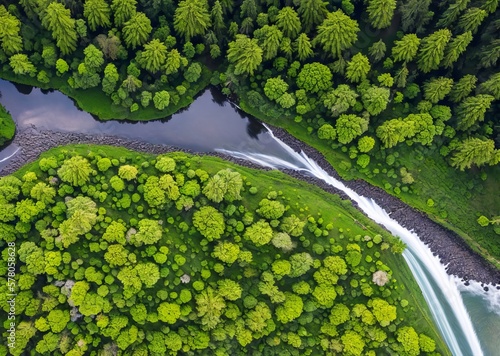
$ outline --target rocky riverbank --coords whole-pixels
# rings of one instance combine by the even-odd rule
[[[485,283],[500,285],[500,271],[493,268],[480,256],[469,248],[459,236],[436,223],[422,213],[410,207],[381,189],[370,185],[363,180],[343,182],[349,187],[361,195],[371,198],[390,213],[392,217],[409,230],[414,230],[448,268],[448,272],[461,278],[465,281],[474,280]],[[68,144],[89,144],[122,146],[136,151],[157,154],[178,151],[194,154],[198,153],[166,145],[157,145],[113,136],[99,135],[90,135],[78,133],[67,133],[37,130],[34,126],[17,133],[12,143],[20,147],[20,151],[11,160],[7,166],[0,170],[0,176],[6,175],[16,171],[24,165],[37,159],[41,153],[51,148]],[[303,151],[333,177],[341,180],[338,174],[320,153],[311,147],[307,146],[280,128],[272,127],[275,136],[297,151]],[[319,179],[306,176],[297,171],[283,170],[287,174],[300,179],[319,186],[326,191],[340,195],[344,199],[348,199],[345,193],[337,190]],[[202,153],[219,157],[240,165],[260,169],[267,169],[247,161],[218,153]]]

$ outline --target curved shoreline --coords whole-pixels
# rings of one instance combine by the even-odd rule
[[[460,277],[467,285],[467,280],[475,280],[479,282],[496,285],[500,290],[500,271],[491,266],[479,255],[463,242],[459,236],[433,221],[428,217],[377,187],[372,186],[363,180],[347,181],[342,180],[334,169],[318,151],[293,137],[283,129],[269,125],[274,135],[298,152],[303,151],[311,158],[315,160],[325,171],[361,195],[371,198],[381,206],[396,220],[403,226],[416,232],[422,240],[441,260],[447,267],[448,273]],[[90,144],[120,146],[141,152],[156,154],[182,151],[190,154],[215,156],[243,166],[264,170],[269,170],[253,163],[216,152],[201,153],[166,145],[158,145],[106,135],[90,135],[78,133],[68,133],[38,130],[33,126],[17,133],[12,143],[20,147],[20,151],[0,172],[0,176],[11,174],[26,164],[36,160],[42,152],[54,147],[69,144]],[[307,176],[292,170],[281,170],[286,174],[318,186],[328,192],[339,195],[343,199],[349,199],[346,195],[319,179]]]

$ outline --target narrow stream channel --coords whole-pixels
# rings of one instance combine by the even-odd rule
[[[89,114],[78,109],[71,99],[57,91],[45,93],[39,89],[16,85],[0,79],[0,102],[9,110],[16,122],[18,129],[34,126],[39,129],[64,132],[76,132],[111,135],[157,144],[166,144],[200,152],[218,151],[223,150],[262,163],[266,161],[268,166],[285,166],[306,170],[332,184],[338,184],[327,180],[332,179],[311,161],[299,155],[274,137],[260,122],[242,113],[224,99],[217,90],[207,89],[187,109],[164,120],[137,123],[112,121],[102,122],[96,120]],[[352,196],[372,219],[386,225],[389,230],[403,238],[410,248],[404,253],[411,267],[415,258],[413,273],[419,282],[437,322],[451,350],[457,355],[497,355],[500,348],[500,291],[492,287],[487,293],[478,284],[472,283],[467,288],[454,278],[445,274],[444,268],[416,236],[388,217],[382,209],[369,200],[351,191]],[[0,150],[0,172],[20,152],[14,144]]]

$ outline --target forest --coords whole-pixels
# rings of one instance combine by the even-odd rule
[[[2,250],[0,294],[8,295],[7,261],[17,264],[15,312],[3,297],[0,304],[6,314],[14,314],[17,325],[16,347],[9,350],[12,355],[21,355],[25,349],[43,355],[229,355],[312,355],[336,353],[347,355],[374,355],[384,353],[404,355],[433,355],[449,354],[431,320],[422,297],[400,254],[405,247],[402,242],[368,220],[349,203],[306,183],[291,179],[281,172],[263,172],[230,164],[218,158],[193,156],[181,152],[154,156],[114,147],[78,145],[52,149],[13,175],[0,178],[0,246]],[[1,344],[0,354],[7,355],[7,345]],[[6,319],[2,326],[5,333],[11,320]],[[15,259],[8,252],[7,246],[16,251]]]
[[[471,1],[467,0],[432,1],[428,0],[348,0],[327,2],[320,0],[210,0],[154,0],[66,0],[59,2],[48,0],[23,0],[16,2],[4,0],[0,8],[0,61],[2,78],[46,88],[57,88],[76,100],[80,107],[104,119],[144,120],[168,116],[192,102],[197,93],[210,84],[219,86],[224,94],[237,101],[243,109],[263,120],[285,128],[300,139],[321,151],[344,178],[362,178],[384,189],[457,231],[473,249],[500,267],[500,219],[497,176],[500,172],[500,127],[495,113],[500,95],[500,75],[497,64],[500,53],[498,0]]]

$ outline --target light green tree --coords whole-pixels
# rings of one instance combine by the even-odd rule
[[[396,0],[369,0],[367,10],[369,19],[373,27],[377,29],[381,29],[390,26],[394,12],[396,8]]]
[[[306,64],[299,73],[296,81],[298,87],[312,93],[317,93],[317,92],[326,90],[331,87],[332,83],[332,73],[328,67],[318,62]]]
[[[469,138],[459,143],[457,148],[451,159],[451,166],[458,168],[462,171],[471,168],[473,164],[479,167],[488,163],[495,163],[495,156],[498,156],[498,152],[495,149],[495,144],[493,140],[476,138]]]
[[[292,39],[296,37],[300,32],[301,28],[301,24],[300,19],[296,11],[291,7],[288,6],[281,8],[276,18],[276,24],[286,37],[288,37]]]
[[[458,121],[457,129],[462,130],[467,130],[471,128],[475,123],[480,122],[484,120],[484,116],[486,112],[490,107],[492,102],[495,98],[493,96],[485,94],[480,94],[478,95],[465,98],[455,109],[455,114]]]
[[[105,0],[87,0],[84,4],[84,11],[83,13],[91,30],[95,32],[98,27],[110,27],[111,24],[110,19],[111,12],[110,7]]]
[[[9,62],[10,67],[11,67],[14,74],[19,75],[29,75],[34,76],[36,73],[36,68],[31,62],[28,58],[26,54],[15,54],[10,57]]]
[[[178,5],[175,11],[174,18],[174,28],[179,34],[185,37],[186,41],[188,41],[193,37],[197,35],[203,35],[210,25],[210,15],[208,11],[208,4],[206,0],[182,0]]]
[[[327,52],[331,54],[333,58],[337,58],[341,57],[343,51],[350,48],[357,40],[357,34],[359,31],[359,27],[357,22],[346,15],[340,10],[328,14],[327,17],[318,28],[318,32],[313,43],[321,45],[325,52]]]
[[[127,21],[126,21],[122,30],[123,34],[123,38],[127,46],[133,49],[140,45],[144,44],[147,40],[152,30],[151,21],[143,12],[138,12],[133,14],[131,18]]]
[[[473,39],[472,32],[468,31],[452,39],[451,40],[446,47],[445,51],[445,55],[443,59],[442,65],[446,68],[452,68],[453,64],[457,61],[459,57],[466,49],[469,44]]]
[[[371,86],[363,92],[362,97],[363,104],[366,110],[372,115],[377,115],[381,113],[381,112],[385,110],[388,104],[390,95],[390,90],[387,88],[378,87],[374,86]]]
[[[114,24],[119,27],[123,25],[127,21],[136,13],[136,9],[137,1],[135,0],[112,0],[111,6],[114,16]]]
[[[312,49],[312,45],[309,38],[306,33],[301,33],[297,38],[295,42],[294,43],[295,49],[296,47],[298,57],[300,61],[305,61],[306,59],[311,57],[314,53]]]
[[[90,176],[92,169],[88,160],[80,156],[75,156],[65,160],[64,162],[58,170],[57,173],[61,180],[75,186],[83,186],[90,180]]]
[[[225,228],[225,224],[223,215],[214,208],[210,206],[204,206],[194,213],[193,218],[193,224],[198,231],[209,241],[220,238],[224,232]]]
[[[352,57],[352,58],[347,64],[346,76],[351,82],[356,83],[361,81],[365,79],[371,68],[370,62],[367,57],[360,53],[358,53]]]
[[[425,73],[427,73],[438,68],[444,56],[446,46],[451,37],[451,31],[448,29],[441,29],[431,34],[423,39],[420,48],[418,56],[417,64],[419,69]]]
[[[467,9],[465,13],[461,16],[458,22],[458,28],[465,32],[471,31],[474,35],[477,31],[477,30],[483,21],[487,16],[487,12],[481,8],[472,7]]]
[[[315,29],[317,25],[321,24],[326,17],[328,13],[327,6],[328,2],[321,0],[305,0],[299,2],[298,12],[301,17],[305,33],[308,33]]]
[[[450,93],[450,100],[456,103],[460,102],[470,95],[470,94],[476,87],[477,77],[474,75],[468,74],[463,76],[459,81],[454,84]]]
[[[66,9],[63,4],[55,2],[51,2],[43,13],[42,21],[42,25],[50,31],[58,47],[63,55],[67,55],[71,53],[76,49],[77,35],[75,24],[75,20],[71,18],[70,10]]]
[[[343,114],[337,119],[336,126],[337,138],[340,143],[344,144],[348,144],[357,137],[364,133],[368,128],[368,121],[361,117],[357,116],[353,114]]]
[[[154,39],[144,45],[144,49],[141,54],[140,63],[145,69],[153,73],[157,72],[162,68],[166,61],[167,57],[167,48],[164,43],[157,39]]]
[[[15,16],[11,14],[5,9],[4,5],[0,5],[0,22],[2,25],[0,28],[0,42],[1,42],[3,51],[8,55],[12,55],[22,51],[23,45],[22,38],[19,33],[20,32],[21,22]]]
[[[420,43],[420,39],[414,34],[408,34],[404,36],[399,40],[395,41],[392,50],[392,55],[395,61],[399,61],[408,62],[414,59],[417,54]]]
[[[453,86],[453,79],[444,77],[437,77],[439,78],[434,78],[424,83],[424,95],[425,99],[433,103],[437,103],[439,101],[444,99],[450,92]]]
[[[235,69],[234,73],[237,75],[244,74],[248,74],[253,75],[254,72],[261,63],[263,51],[260,47],[256,39],[251,39],[244,35],[238,34],[240,35],[236,35],[236,40],[229,43],[229,48],[227,52],[227,57],[229,61],[235,65]]]
[[[254,31],[254,37],[259,41],[259,45],[263,52],[263,56],[264,60],[270,60],[276,57],[278,52],[283,35],[282,31],[275,25],[266,25],[261,28]]]

